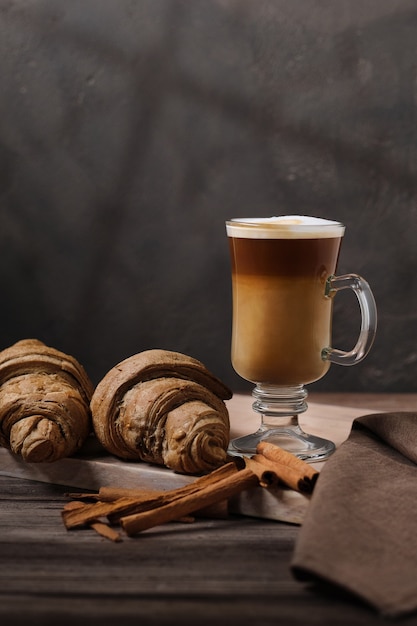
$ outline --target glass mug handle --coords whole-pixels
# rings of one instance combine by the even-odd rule
[[[340,276],[331,276],[327,279],[326,284],[325,297],[332,297],[339,291],[343,289],[351,289],[354,291],[359,303],[361,314],[361,328],[358,340],[354,348],[348,352],[329,347],[322,349],[322,359],[341,365],[353,365],[358,363],[364,359],[369,352],[374,340],[377,326],[377,313],[375,300],[369,285],[361,276],[354,274],[348,274]]]

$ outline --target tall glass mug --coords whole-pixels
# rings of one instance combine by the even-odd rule
[[[375,302],[368,283],[361,277],[355,274],[335,276],[341,243],[346,228],[339,222],[303,216],[281,216],[272,218],[235,219],[225,222],[230,248],[232,276],[233,313],[231,358],[234,369],[244,379],[255,383],[253,408],[261,415],[261,424],[258,432],[230,441],[229,454],[253,454],[259,441],[267,440],[280,446],[308,461],[323,460],[335,450],[333,442],[303,432],[297,417],[307,409],[305,385],[321,379],[332,364],[353,365],[363,360],[370,350],[376,331],[377,316]],[[339,289],[353,289],[358,299],[361,313],[361,330],[355,346],[348,352],[331,348],[333,298]]]

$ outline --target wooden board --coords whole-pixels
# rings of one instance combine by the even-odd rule
[[[176,473],[170,470],[143,463],[123,461],[111,456],[102,449],[94,437],[91,437],[80,453],[71,458],[63,459],[52,464],[26,463],[6,449],[0,449],[0,474],[75,487],[87,490],[97,490],[102,486],[107,485],[165,490],[176,488],[193,481],[194,477]],[[301,523],[309,501],[308,497],[289,489],[275,488],[253,490],[244,493],[230,502],[231,512],[245,515],[289,522],[297,524]],[[337,446],[348,437],[353,419],[357,417],[372,412],[367,409],[354,408],[311,403],[307,411],[300,419],[300,425],[307,432],[331,439]],[[253,432],[259,427],[259,417],[251,410],[252,399],[250,395],[237,394],[227,403],[229,411],[231,424],[231,438]],[[313,464],[319,469],[323,466],[323,462]]]

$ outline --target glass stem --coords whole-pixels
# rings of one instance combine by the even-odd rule
[[[306,411],[307,407],[306,399],[308,394],[303,385],[288,386],[284,387],[258,383],[255,387],[252,393],[254,400],[253,405],[253,409],[261,415],[262,424],[261,428],[265,429],[289,426],[293,428],[298,425],[298,415]]]

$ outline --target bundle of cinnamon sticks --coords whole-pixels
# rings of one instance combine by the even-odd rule
[[[263,442],[258,445],[256,454],[250,458],[245,458],[243,467],[239,467],[239,463],[236,459],[180,488],[162,492],[150,490],[103,487],[95,494],[68,494],[73,500],[64,506],[62,513],[63,522],[68,530],[83,527],[90,527],[103,536],[114,541],[122,541],[122,531],[131,537],[147,529],[172,521],[193,521],[196,516],[214,517],[227,516],[227,501],[244,490],[260,487],[266,488],[279,483],[306,494],[311,494],[319,474],[318,470],[299,458],[271,443]]]

